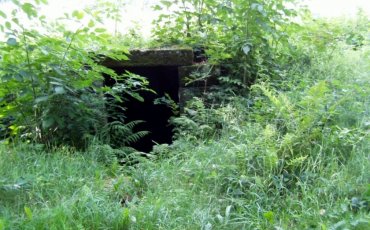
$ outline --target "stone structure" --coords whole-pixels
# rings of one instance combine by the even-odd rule
[[[210,80],[209,76],[214,74],[218,71],[208,65],[193,64],[193,49],[152,49],[148,50],[131,50],[128,61],[105,60],[103,64],[120,74],[129,71],[147,78],[149,82],[149,88],[153,89],[156,93],[142,92],[141,95],[146,101],[142,102],[131,99],[122,106],[127,108],[125,114],[127,121],[138,120],[146,121],[138,127],[138,130],[145,130],[150,131],[150,134],[138,143],[132,146],[139,150],[147,152],[150,151],[155,143],[171,143],[172,139],[172,127],[168,123],[169,118],[174,115],[172,110],[164,105],[153,104],[156,99],[163,97],[167,94],[182,108],[185,101],[190,98],[193,92],[200,91],[206,87]],[[114,83],[108,77],[105,82],[105,85],[112,86]]]
[[[110,67],[147,67],[170,66],[181,66],[192,65],[193,61],[193,53],[192,49],[187,49],[183,48],[181,49],[158,49],[136,50],[131,50],[129,56],[129,60],[125,61],[107,60],[103,64]]]

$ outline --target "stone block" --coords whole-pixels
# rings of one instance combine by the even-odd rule
[[[118,67],[142,67],[165,66],[182,66],[191,65],[193,62],[193,50],[188,48],[182,48],[178,49],[157,49],[135,50],[131,50],[128,56],[130,60],[124,61],[118,61],[110,59],[103,60],[103,65],[111,68]]]

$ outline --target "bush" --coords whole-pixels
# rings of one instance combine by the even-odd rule
[[[36,7],[30,3],[22,3],[14,1],[17,8],[12,15],[7,17],[4,13],[0,14],[6,18],[1,25],[0,29],[7,34],[7,41],[0,43],[1,50],[0,55],[0,102],[2,107],[0,117],[13,117],[11,135],[13,140],[26,140],[42,143],[48,146],[67,144],[80,148],[86,147],[88,137],[95,135],[105,126],[108,114],[103,112],[106,104],[121,100],[120,95],[124,92],[137,98],[136,90],[144,88],[148,83],[141,77],[130,74],[118,75],[112,70],[100,64],[103,58],[109,58],[119,60],[126,60],[127,49],[111,42],[111,36],[105,33],[105,29],[96,27],[97,19],[91,16],[89,24],[75,31],[69,31],[60,23],[50,27],[43,18],[37,14]],[[31,28],[25,28],[20,20],[20,16],[29,18],[40,24],[45,28],[46,32],[37,31]],[[112,89],[101,85],[105,76],[113,78],[117,83]],[[76,11],[66,15],[66,20],[81,19],[85,16],[83,12]],[[111,95],[112,100],[106,102],[107,94]]]

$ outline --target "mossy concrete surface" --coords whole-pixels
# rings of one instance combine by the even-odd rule
[[[131,67],[135,66],[139,67],[162,66],[181,66],[192,65],[193,61],[193,50],[189,48],[177,48],[175,49],[158,49],[136,50],[131,50],[128,56],[130,60],[124,61],[120,61],[108,59],[103,62],[103,65],[109,67]]]

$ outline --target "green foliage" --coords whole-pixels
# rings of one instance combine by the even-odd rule
[[[195,97],[191,100],[187,102],[187,104],[184,109],[184,113],[178,117],[172,117],[171,122],[175,127],[174,131],[175,133],[175,138],[184,138],[194,140],[200,138],[201,140],[206,139],[212,137],[218,133],[216,132],[222,128],[222,117],[218,111],[213,109],[208,109],[204,104],[203,100]]]
[[[352,24],[318,21],[300,29],[296,27],[286,27],[291,47],[276,45],[272,46],[274,38],[266,42],[259,20],[265,20],[264,11],[270,15],[268,25],[274,21],[274,12],[281,10],[280,1],[183,1],[182,9],[174,13],[175,31],[168,30],[168,38],[185,29],[184,43],[198,40],[198,28],[210,33],[232,36],[222,32],[222,26],[239,36],[246,34],[232,28],[244,29],[243,16],[258,22],[248,22],[251,36],[257,44],[239,47],[239,52],[244,52],[248,58],[244,63],[252,63],[259,78],[246,96],[235,95],[226,99],[222,90],[188,101],[181,116],[172,119],[176,133],[176,139],[172,145],[155,145],[151,154],[140,153],[119,144],[135,141],[146,133],[133,131],[139,121],[126,124],[119,118],[109,124],[105,123],[103,115],[91,108],[93,104],[99,111],[107,104],[99,99],[106,90],[89,84],[79,87],[75,80],[80,68],[53,68],[51,59],[30,65],[34,71],[24,74],[24,59],[18,58],[29,55],[31,61],[43,51],[37,46],[31,51],[20,47],[34,44],[36,40],[11,37],[1,45],[8,59],[0,70],[1,74],[8,72],[14,74],[0,79],[5,83],[0,86],[3,109],[12,112],[15,120],[23,117],[16,112],[15,106],[28,112],[26,118],[38,125],[30,126],[36,128],[50,125],[48,141],[77,141],[75,137],[69,139],[57,132],[56,127],[73,135],[98,127],[102,127],[83,155],[61,146],[52,154],[44,153],[41,145],[0,146],[0,229],[43,229],[47,228],[66,229],[357,229],[369,229],[370,133],[370,101],[368,23],[368,19],[361,17],[356,21],[358,27],[346,35]],[[83,60],[84,70],[89,73],[98,67],[96,76],[103,73],[125,80],[125,85],[116,85],[109,100],[120,92],[131,93],[133,97],[142,100],[137,90],[147,83],[134,75],[117,76],[98,65],[87,68]],[[274,76],[263,43],[274,48],[272,58],[279,58],[278,79]],[[48,80],[40,77],[50,72],[54,76],[50,80],[50,91],[44,91],[40,83],[33,85],[31,79]],[[204,43],[216,51],[211,45],[217,43],[236,52],[231,40],[209,40]],[[244,85],[243,74],[233,63],[239,78],[223,76],[234,85]],[[27,125],[5,126],[13,134],[29,129]],[[174,102],[165,97],[155,101],[175,108]],[[27,84],[31,85],[31,94],[25,98],[17,90],[25,90]],[[75,116],[90,116],[84,124],[75,124]],[[55,117],[59,117],[72,126],[54,125],[59,121]],[[68,59],[77,59],[61,48],[67,54],[64,63],[75,63]],[[24,9],[33,17],[32,5],[24,5]],[[75,18],[86,17],[85,13],[73,12]],[[162,5],[170,7],[173,1],[162,1]],[[71,52],[80,49],[71,43]],[[220,49],[220,60],[227,60]],[[110,109],[121,109],[116,103]],[[38,97],[32,96],[33,87]],[[49,72],[37,70],[46,67]],[[6,91],[4,85],[14,90]],[[204,20],[196,20],[208,14]],[[163,15],[161,20],[170,20]],[[55,121],[47,121],[51,116]]]
[[[177,103],[172,99],[168,93],[165,93],[165,95],[163,97],[155,99],[154,102],[155,105],[164,105],[171,109],[171,110],[175,116],[178,115],[179,115],[179,107],[178,103]]]
[[[226,80],[230,78],[235,81],[244,86],[250,85],[256,77],[263,77],[267,75],[277,75],[279,70],[279,58],[287,50],[281,50],[280,47],[289,48],[289,36],[286,32],[287,28],[293,29],[297,25],[291,20],[298,15],[296,11],[287,7],[288,4],[296,1],[244,0],[229,0],[225,1],[213,0],[181,0],[174,3],[170,1],[163,1],[155,8],[163,11],[155,23],[156,27],[154,31],[160,44],[169,45],[178,44],[204,48],[210,63],[223,63],[229,70],[230,76],[225,76]]]
[[[6,16],[1,28],[7,35],[7,42],[0,42],[0,78],[1,84],[0,89],[1,117],[13,117],[13,122],[11,135],[16,138],[24,138],[49,145],[68,144],[79,148],[86,147],[88,137],[96,134],[106,123],[107,114],[103,112],[106,105],[104,95],[109,94],[118,101],[123,100],[119,97],[123,92],[140,99],[135,91],[144,88],[148,84],[143,78],[130,74],[119,75],[99,63],[106,57],[117,60],[126,60],[127,48],[111,43],[111,36],[105,33],[105,29],[97,27],[98,22],[92,17],[88,25],[74,31],[69,31],[61,24],[57,23],[51,26],[36,12],[35,6],[30,3],[22,3],[15,1],[14,3],[19,9],[12,12],[12,16]],[[23,13],[43,26],[47,32],[41,32],[31,28],[25,28],[19,19]],[[102,87],[103,76],[109,76],[118,82],[113,89]],[[80,19],[85,17],[84,12],[75,11],[70,14],[65,14],[65,20]]]
[[[107,165],[112,165],[118,162],[117,156],[114,149],[109,145],[107,144],[102,144],[96,145],[90,144],[88,152],[89,151],[94,157],[95,155],[96,160],[101,163]]]
[[[264,85],[254,85],[253,88],[259,88],[268,98],[272,105],[272,109],[271,113],[274,114],[272,120],[277,125],[267,125],[264,131],[266,134],[263,143],[274,143],[270,148],[270,153],[276,157],[276,162],[279,158],[287,162],[283,163],[293,167],[302,166],[308,156],[312,146],[317,145],[320,141],[322,137],[322,133],[328,122],[335,112],[336,105],[331,105],[327,98],[328,89],[325,82],[319,82],[318,84],[310,88],[303,99],[295,105],[291,103],[287,96],[282,93],[277,95]]]
[[[335,50],[329,48],[319,51],[314,44],[306,49],[297,50],[302,57],[308,55],[310,63],[300,60],[292,61],[290,66],[285,71],[285,78],[267,80],[262,79],[255,85],[247,98],[234,97],[226,104],[208,107],[202,99],[196,98],[189,102],[181,116],[172,120],[177,126],[177,140],[170,147],[171,155],[155,163],[147,162],[130,171],[132,178],[140,180],[146,190],[140,204],[134,203],[130,207],[138,223],[131,228],[164,229],[354,229],[367,229],[370,224],[368,198],[369,163],[368,159],[369,143],[369,126],[368,122],[369,108],[369,53],[368,46],[362,46],[355,50],[350,46],[339,41]],[[200,128],[205,124],[212,129],[204,130]],[[169,148],[159,149],[155,152],[166,152]],[[222,124],[218,129],[216,124]]]
[[[94,16],[94,20],[95,18],[98,22],[113,23],[114,25],[114,36],[118,36],[119,34],[118,28],[120,23],[122,23],[122,18],[121,14],[122,14],[121,10],[126,5],[125,1],[121,0],[111,0],[107,1],[97,0],[92,4],[93,5],[84,10],[88,13]],[[96,23],[94,21],[90,21],[91,25]]]
[[[99,137],[99,139],[105,143],[106,143],[113,147],[122,147],[134,143],[138,141],[149,133],[148,131],[141,131],[135,132],[133,131],[135,126],[139,124],[145,122],[143,121],[138,120],[136,121],[132,121],[125,124],[120,121],[114,121],[109,123],[104,126],[100,132]]]
[[[332,53],[335,49],[341,47],[337,44],[343,43],[350,46],[351,48],[356,49],[368,44],[368,39],[366,39],[370,22],[366,13],[359,9],[355,18],[350,18],[317,19],[313,19],[310,15],[306,15],[305,22],[305,27],[291,31],[294,35],[292,39],[300,52],[317,52],[322,53],[327,52]]]
[[[82,90],[82,93],[77,93],[73,95],[54,95],[44,102],[43,106],[43,110],[40,118],[42,122],[41,126],[42,130],[46,130],[43,134],[41,142],[46,143],[50,146],[56,146],[65,144],[79,148],[85,148],[89,142],[93,135],[95,135],[100,132],[102,128],[106,125],[107,114],[105,111],[105,106],[103,97],[87,90]]]

